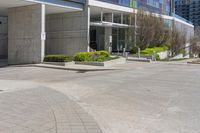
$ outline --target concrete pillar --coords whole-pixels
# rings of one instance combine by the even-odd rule
[[[89,51],[89,40],[90,42],[89,33],[90,27],[89,23],[90,19],[90,8],[87,6],[85,6],[83,11],[78,11],[62,13],[54,14],[48,14],[46,17],[46,28],[47,38],[45,46],[46,54],[58,54],[73,55],[78,52],[84,52]]]
[[[45,10],[45,6],[43,3],[41,6],[41,61],[42,63],[45,55],[45,42],[46,38],[45,25],[45,15],[46,17]]]
[[[90,8],[88,5],[88,7],[87,11],[88,9],[87,14],[88,12],[87,17],[87,52],[90,52]]]
[[[11,64],[18,64],[35,63],[39,63],[43,60],[44,54],[44,46],[45,36],[44,32],[45,18],[44,19],[45,13],[45,6],[40,4],[34,4],[36,5],[32,5],[20,7],[10,8],[8,11],[8,63]]]
[[[0,17],[0,58],[6,58],[8,53],[8,42],[7,44],[8,40],[8,34],[7,27],[8,27],[7,24],[8,26],[7,22],[7,18],[5,17]]]
[[[105,27],[105,38],[104,49],[108,51],[109,51],[110,41],[112,41],[112,27]],[[113,17],[112,13],[108,13],[110,14],[104,14],[105,18],[105,21],[108,22],[112,22],[113,21]]]

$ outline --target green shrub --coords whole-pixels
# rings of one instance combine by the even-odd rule
[[[68,62],[72,61],[72,57],[64,55],[48,55],[44,57],[44,61],[47,62],[63,62],[67,61]]]
[[[132,54],[136,54],[138,52],[138,48],[137,47],[133,47],[130,52]]]
[[[100,56],[109,57],[110,55],[108,51],[105,51],[101,50],[103,51],[98,51],[100,54]]]
[[[156,60],[160,60],[160,55],[158,54],[156,54]]]
[[[105,59],[107,60],[111,60],[118,59],[120,57],[118,56],[111,57],[111,56]]]
[[[81,52],[77,53],[74,57],[75,62],[76,61],[81,61],[79,62],[84,61],[92,61],[92,56],[93,52]]]
[[[186,53],[185,49],[183,49],[179,51],[179,54],[183,54],[184,57],[186,55]]]
[[[168,50],[168,47],[164,46],[162,47],[157,47],[151,48],[147,48],[141,51],[141,54],[146,55],[153,55],[155,51],[155,53],[156,53]]]
[[[86,61],[94,61],[103,62],[107,59],[106,58],[110,57],[110,54],[106,51],[98,51],[94,52],[80,52],[76,54],[75,53],[74,60],[77,61],[81,61],[79,62]]]
[[[71,56],[66,56],[65,61],[65,62],[69,62],[73,61],[73,57]]]
[[[97,59],[98,62],[104,62],[106,58],[103,56],[99,56]]]

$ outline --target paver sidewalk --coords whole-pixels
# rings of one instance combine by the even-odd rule
[[[70,100],[64,95],[54,90],[47,88],[42,87],[30,89],[11,92],[0,92],[0,132],[3,133],[102,133],[97,124],[91,116],[82,109],[79,105],[74,102]]]

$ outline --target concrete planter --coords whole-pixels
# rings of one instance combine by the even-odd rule
[[[179,54],[171,58],[169,59],[171,60],[178,59],[182,59],[184,57],[183,54]]]
[[[200,60],[195,60],[193,61],[186,62],[189,64],[200,64]]]
[[[161,60],[164,59],[168,58],[169,52],[167,51],[164,51],[156,53],[158,54]]]
[[[151,59],[152,59],[152,56],[150,55],[140,55],[140,58]],[[132,57],[136,59],[137,58],[139,58],[138,55],[133,55]]]
[[[54,65],[63,66],[67,66],[75,64],[73,61],[71,62],[43,62],[43,64]]]
[[[151,59],[144,58],[140,58],[130,57],[126,60],[131,61],[143,62],[147,62],[151,63]]]
[[[84,65],[101,66],[105,66],[103,67],[107,66],[111,66],[119,64],[125,64],[126,63],[126,59],[121,57],[121,58],[108,61],[102,62],[81,62],[75,61],[75,64]]]

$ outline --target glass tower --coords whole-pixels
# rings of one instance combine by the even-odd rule
[[[176,0],[175,3],[175,13],[184,18],[190,21],[196,26],[200,26],[200,0]]]

